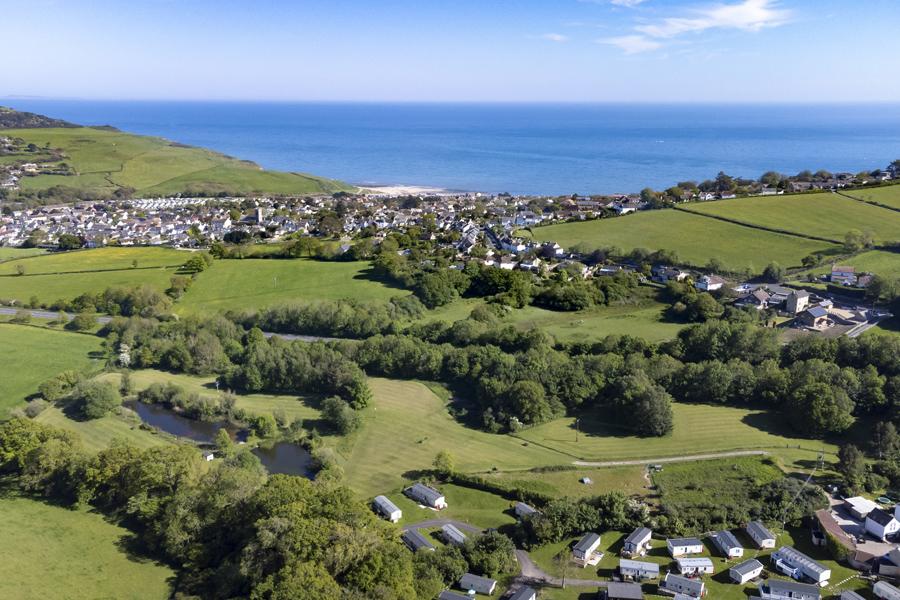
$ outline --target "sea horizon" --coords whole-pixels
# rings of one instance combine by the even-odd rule
[[[164,100],[68,100],[6,97],[1,104],[91,126],[110,125],[129,132],[162,137],[180,143],[204,147],[256,163],[264,168],[309,173],[363,186],[406,186],[458,191],[544,195],[634,193],[645,187],[664,189],[680,181],[713,179],[720,170],[737,177],[756,178],[768,170],[792,175],[802,170],[857,171],[881,168],[900,156],[900,103],[884,102],[763,103],[475,102]]]

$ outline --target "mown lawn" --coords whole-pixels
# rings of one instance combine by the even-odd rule
[[[0,541],[0,597],[19,600],[68,599],[72,600],[117,599],[140,600],[164,600],[170,597],[170,580],[175,575],[171,569],[145,558],[133,555],[128,550],[130,535],[127,531],[107,521],[100,515],[84,510],[73,510],[22,497],[6,486],[0,489]]]
[[[351,298],[363,301],[382,302],[398,295],[407,295],[408,291],[388,286],[366,275],[369,265],[364,262],[328,262],[303,259],[284,260],[268,259],[245,259],[241,260],[219,260],[198,276],[197,280],[177,306],[178,311],[184,313],[233,309],[251,309],[293,300],[328,300]]]
[[[727,200],[684,204],[682,208],[695,213],[725,217],[745,223],[831,239],[840,242],[849,230],[872,231],[879,242],[896,241],[900,236],[900,212],[866,204],[840,195],[827,193],[743,198]]]
[[[674,403],[674,432],[668,436],[657,438],[639,437],[609,421],[602,410],[581,416],[577,442],[574,419],[568,416],[518,433],[518,437],[537,445],[567,453],[574,459],[604,462],[633,459],[649,459],[747,449],[765,450],[784,459],[785,463],[799,468],[816,459],[818,450],[824,449],[830,453],[836,452],[836,446],[819,441],[797,439],[783,428],[781,418],[776,414],[764,411],[721,406]]]
[[[115,441],[123,441],[140,448],[145,448],[161,444],[172,443],[174,439],[163,434],[159,434],[140,428],[140,419],[135,415],[128,417],[129,411],[122,409],[122,415],[116,414],[111,414],[99,419],[81,421],[70,419],[59,407],[51,406],[42,411],[36,418],[38,422],[77,433],[88,451],[96,452],[107,448]]]
[[[799,265],[801,259],[811,253],[836,249],[835,245],[755,229],[674,210],[648,211],[622,217],[552,225],[533,229],[534,239],[555,241],[568,249],[581,242],[591,247],[617,247],[627,252],[636,248],[675,250],[682,261],[695,266],[703,266],[713,258],[720,260],[728,269],[736,271],[748,268],[757,273],[761,272],[769,262],[775,261],[784,266]]]
[[[494,494],[452,484],[434,484],[444,494],[449,507],[441,511],[437,511],[421,507],[403,495],[400,488],[386,495],[404,512],[400,525],[408,525],[428,520],[440,518],[454,519],[483,528],[496,528],[515,523],[515,518],[512,509],[514,503]]]
[[[510,487],[516,487],[559,497],[588,497],[612,490],[616,490],[630,496],[646,496],[648,481],[644,478],[645,466],[624,466],[620,467],[597,468],[575,467],[562,470],[497,471],[479,474],[488,479]],[[583,477],[589,478],[593,483],[587,485],[580,482]]]
[[[91,354],[100,351],[100,339],[93,336],[20,325],[0,323],[0,362],[3,366],[0,378],[0,418],[6,417],[10,409],[24,404],[26,397],[37,392],[39,384],[62,371],[70,369],[83,370],[102,366],[100,357],[92,358]]]

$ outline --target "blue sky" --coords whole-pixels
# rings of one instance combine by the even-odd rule
[[[900,79],[896,75],[900,45],[900,1],[883,0],[573,0],[295,0],[291,2],[215,0],[0,0],[5,49],[0,72],[0,96],[106,99],[150,99],[414,101],[498,101],[793,102],[900,101]]]

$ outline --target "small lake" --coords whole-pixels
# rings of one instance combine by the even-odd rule
[[[210,422],[190,419],[162,406],[133,401],[124,403],[126,407],[134,411],[144,423],[172,435],[205,444],[213,444],[218,430],[225,429],[234,440],[239,441],[246,439],[247,432],[223,421]],[[252,453],[258,457],[270,474],[286,474],[313,478],[315,473],[313,460],[309,452],[300,445],[289,442],[276,442],[273,446],[266,448],[253,448]]]

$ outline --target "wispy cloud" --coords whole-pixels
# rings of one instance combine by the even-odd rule
[[[560,43],[569,41],[569,37],[561,34],[555,33],[546,33],[539,36],[539,38],[545,40]]]
[[[727,4],[716,4],[708,7],[691,9],[686,16],[664,18],[658,21],[634,26],[635,34],[613,38],[604,41],[620,47],[628,54],[650,51],[660,48],[663,44],[660,40],[666,40],[686,34],[695,33],[718,29],[734,29],[752,32],[783,25],[791,20],[791,12],[780,7],[776,0],[743,0],[737,3]],[[634,0],[620,0],[626,2]]]
[[[619,48],[629,55],[655,50],[660,48],[663,44],[645,36],[635,34],[615,37],[605,38],[596,41],[600,43],[612,45]]]
[[[611,4],[618,6],[626,7],[630,8],[635,7],[646,1],[644,0],[609,0]]]

